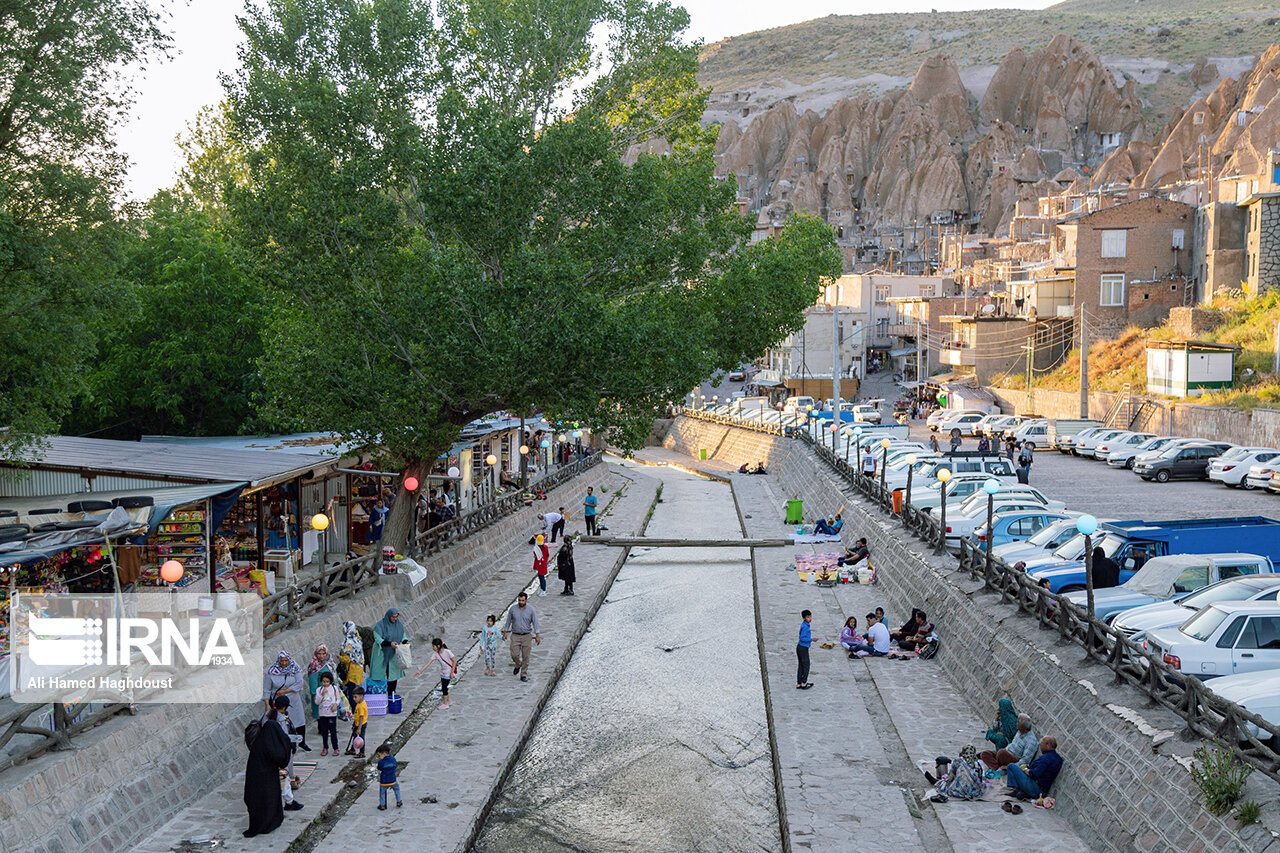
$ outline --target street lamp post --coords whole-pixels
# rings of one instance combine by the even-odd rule
[[[1092,621],[1095,615],[1093,562],[1092,549],[1092,536],[1098,528],[1098,519],[1091,515],[1081,515],[1077,520],[1077,531],[1085,536],[1085,558],[1086,580],[1087,611],[1090,622],[1088,631],[1092,634]]]
[[[918,460],[916,455],[913,454],[908,456],[906,460],[907,470],[907,477],[905,489],[905,496],[902,514],[904,528],[908,527],[910,501],[914,466]]]
[[[883,452],[882,455],[880,475],[880,485],[882,496],[886,488],[887,462],[887,456],[891,441],[887,438],[883,438],[880,443]]]
[[[862,452],[861,437],[863,433],[863,429],[860,427],[854,427],[853,433],[857,449],[856,460],[857,475],[860,476],[861,472],[861,456]]]
[[[994,496],[1001,488],[1001,483],[996,478],[991,478],[984,482],[983,488],[987,495],[987,537],[984,576],[984,583],[989,585],[991,581],[993,540],[993,510]]]
[[[849,453],[852,447],[852,442],[850,441],[851,433],[846,433],[845,438],[845,442],[846,446],[845,449],[844,460],[847,467],[849,461],[848,459]]]
[[[834,423],[829,429],[831,436],[831,447],[833,458],[834,458],[836,451],[837,427]]]
[[[945,553],[946,535],[946,485],[952,475],[949,469],[941,468],[936,475],[940,483],[939,489],[940,493],[940,510],[939,535],[935,554],[941,554]]]

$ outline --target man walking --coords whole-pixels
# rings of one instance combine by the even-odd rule
[[[808,680],[810,661],[811,629],[812,613],[806,609],[802,611],[802,623],[800,627],[797,648],[798,665],[797,676],[797,689],[808,689],[813,686]]]
[[[516,605],[509,609],[502,631],[502,636],[504,641],[511,635],[510,654],[514,664],[513,675],[518,674],[522,682],[528,682],[528,667],[533,643],[540,644],[540,635],[536,612],[528,602],[527,593],[521,592],[518,596]]]
[[[588,535],[593,536],[599,535],[596,520],[598,505],[598,499],[593,492],[593,487],[588,487],[586,496],[584,500],[584,518]]]

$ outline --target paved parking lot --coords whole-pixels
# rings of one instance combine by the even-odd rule
[[[1165,484],[1144,481],[1130,471],[1109,468],[1104,462],[1061,454],[1057,451],[1037,450],[1030,482],[1048,495],[1066,502],[1068,509],[1088,512],[1100,518],[1119,519],[1168,520],[1182,518],[1259,515],[1280,518],[1280,496],[1260,490],[1247,491],[1207,481],[1175,481]],[[927,444],[929,432],[921,421],[912,425],[912,436]],[[974,450],[976,439],[967,438],[963,450]]]

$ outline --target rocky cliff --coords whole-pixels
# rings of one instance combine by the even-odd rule
[[[1015,48],[998,65],[979,101],[964,84],[959,67],[942,53],[925,58],[907,87],[840,98],[821,114],[782,100],[757,115],[743,128],[736,120],[723,125],[717,148],[719,174],[736,176],[743,194],[751,198],[768,218],[779,219],[796,209],[819,212],[849,236],[892,232],[915,222],[974,221],[979,231],[994,232],[1019,198],[1031,198],[1069,183],[1115,148],[1133,157],[1151,142],[1133,81],[1120,83],[1091,50],[1070,36],[1060,35],[1032,54]],[[1148,168],[1149,159],[1133,169]]]

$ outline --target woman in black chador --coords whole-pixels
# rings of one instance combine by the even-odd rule
[[[262,722],[259,732],[250,747],[246,768],[244,799],[249,814],[249,828],[243,833],[246,838],[272,832],[283,823],[283,806],[280,771],[288,766],[291,754],[291,743],[278,719],[280,714],[287,712],[289,700],[286,696],[274,697],[271,708]]]

